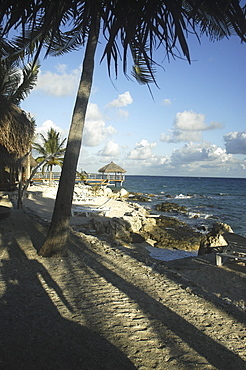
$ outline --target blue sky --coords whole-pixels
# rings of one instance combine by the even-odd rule
[[[103,165],[113,161],[125,169],[127,174],[141,175],[236,177],[246,177],[246,74],[245,70],[246,60],[246,45],[241,44],[239,39],[233,36],[229,40],[225,39],[214,43],[203,37],[200,45],[194,37],[189,40],[192,64],[180,59],[168,61],[164,59],[164,51],[159,50],[155,58],[163,67],[157,69],[157,80],[159,88],[151,87],[154,99],[150,95],[148,88],[126,78],[121,71],[121,64],[118,77],[109,79],[105,62],[99,63],[101,48],[99,46],[91,96],[87,114],[84,135],[78,169],[96,173]],[[67,137],[75,100],[83,56],[83,49],[57,58],[51,57],[41,61],[41,69],[37,86],[22,104],[22,109],[32,114],[36,120],[36,132],[45,134],[48,128],[53,127],[60,131],[63,137]]]

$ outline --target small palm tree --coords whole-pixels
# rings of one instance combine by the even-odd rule
[[[33,143],[33,149],[37,150],[41,155],[35,159],[39,163],[45,161],[42,167],[42,172],[43,174],[46,168],[49,172],[49,186],[53,185],[52,184],[52,174],[53,166],[59,165],[58,166],[62,167],[64,154],[65,151],[64,144],[66,140],[65,138],[61,143],[60,140],[60,133],[55,130],[55,129],[51,128],[47,133],[47,139],[44,135],[40,134],[43,142],[43,146],[38,143]]]
[[[12,103],[18,106],[20,105],[21,101],[25,99],[30,93],[36,84],[39,70],[39,64],[35,64],[31,63],[24,64],[22,59],[19,54],[13,55],[13,51],[8,50],[9,54],[5,55],[2,51],[0,54],[0,95],[8,99]],[[3,47],[3,40],[0,44],[1,47]]]

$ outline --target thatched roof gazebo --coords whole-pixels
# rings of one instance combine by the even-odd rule
[[[115,186],[119,183],[121,186],[124,180],[124,176],[122,174],[126,172],[123,168],[113,162],[111,162],[98,170],[98,172],[102,173],[104,178],[104,174],[110,174],[110,173],[114,174],[114,177],[110,176],[107,177],[107,179],[112,180],[115,182]]]
[[[34,135],[34,123],[29,120],[24,112],[20,108],[13,104],[7,99],[3,97],[0,97],[0,183],[9,182],[15,182],[18,170],[24,158],[30,150],[31,142]],[[9,173],[9,177],[6,179],[6,173]],[[5,171],[7,167],[9,171]]]

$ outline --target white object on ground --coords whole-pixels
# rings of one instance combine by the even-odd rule
[[[190,251],[176,250],[164,249],[148,246],[145,248],[150,252],[150,256],[153,258],[164,261],[168,261],[185,258],[190,257],[196,257],[197,255],[197,251]]]

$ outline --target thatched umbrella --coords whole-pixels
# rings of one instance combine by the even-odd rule
[[[3,97],[0,97],[0,167],[4,168],[5,166],[18,168],[25,155],[30,151],[31,141],[34,135],[34,123],[29,120],[24,112],[20,108],[13,104],[7,99]]]
[[[111,162],[98,170],[98,172],[104,173],[114,173],[115,175],[115,179],[114,177],[115,183],[115,187],[117,183],[119,180],[122,185],[123,179],[123,177],[122,177],[119,179],[117,179],[117,174],[121,174],[126,172],[126,170],[125,170],[118,165],[113,162]]]
[[[33,168],[37,166],[38,165],[37,161],[33,158],[34,157],[30,155],[30,159],[28,161],[28,157],[25,157],[25,158],[22,163],[23,167],[26,168],[29,164],[31,168]],[[29,162],[31,163],[28,163]]]
[[[113,162],[112,162],[99,169],[98,172],[105,173],[125,173],[126,171],[122,168]]]

